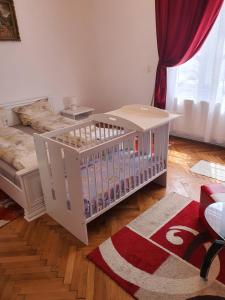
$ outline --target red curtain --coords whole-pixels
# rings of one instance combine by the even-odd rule
[[[155,87],[154,104],[156,107],[164,109],[166,105],[167,70],[166,68],[178,65],[186,62],[199,50],[207,36],[218,15],[224,0],[155,0],[156,14],[157,41],[158,45],[159,61],[157,69]]]

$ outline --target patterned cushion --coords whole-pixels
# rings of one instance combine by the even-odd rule
[[[21,123],[25,126],[30,126],[34,117],[48,117],[49,114],[52,114],[48,100],[49,99],[43,99],[35,102],[34,103],[22,106],[14,107],[13,110],[16,114],[17,113],[20,119]]]

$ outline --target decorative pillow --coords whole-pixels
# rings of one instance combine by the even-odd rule
[[[48,99],[44,99],[34,102],[34,103],[22,106],[14,107],[13,110],[16,114],[17,113],[21,121],[21,123],[25,126],[30,126],[33,118],[38,116],[42,117],[47,116],[50,114],[52,114],[49,104]]]
[[[6,127],[6,114],[5,109],[0,107],[0,127]]]

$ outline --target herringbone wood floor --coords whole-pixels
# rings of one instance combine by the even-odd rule
[[[225,152],[223,148],[171,137],[170,145],[169,160],[168,182],[167,189],[158,186],[152,183],[107,213],[90,224],[89,230],[90,242],[88,248],[78,241],[49,217],[44,216],[28,224],[22,217],[0,229],[0,299],[34,300],[73,299],[92,299],[103,300],[112,299],[121,300],[132,299],[101,271],[86,259],[86,255],[94,248],[152,205],[166,194],[172,191],[197,199],[199,198],[200,184],[215,180],[192,174],[188,168],[201,159],[225,164]]]

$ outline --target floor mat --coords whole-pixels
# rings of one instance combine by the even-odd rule
[[[225,182],[225,165],[223,165],[206,161],[202,160],[197,163],[191,168],[191,171],[200,175],[201,175],[213,178]]]
[[[211,237],[209,236],[193,250],[192,244],[197,240],[202,241],[198,237],[203,234],[208,235],[204,227],[200,222],[198,217],[199,203],[185,197],[172,193],[160,201],[103,243],[96,249],[89,254],[88,258],[92,261],[125,290],[136,299],[166,300],[201,299],[225,299],[225,270],[224,266],[225,260],[225,252],[221,251],[220,255],[215,259],[210,270],[208,281],[201,279],[199,269],[205,254],[211,242]]]
[[[0,227],[1,227],[7,224],[23,214],[24,213],[22,208],[11,199],[5,194],[1,191],[0,192]]]

